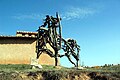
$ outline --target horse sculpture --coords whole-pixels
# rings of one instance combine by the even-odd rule
[[[46,51],[47,53],[50,57],[54,57],[55,59],[55,66],[59,65],[58,64],[58,57],[60,57],[60,58],[64,56],[66,56],[71,63],[75,65],[75,67],[78,67],[79,65],[79,56],[80,46],[78,45],[77,44],[76,40],[72,39],[68,39],[68,40],[63,39],[61,33],[62,35],[61,30],[61,22],[60,24],[61,19],[58,14],[59,13],[56,13],[56,17],[51,16],[47,15],[46,14],[46,19],[44,20],[44,24],[39,27],[38,32],[36,46],[37,59],[38,59],[40,55],[41,55],[43,51]],[[52,47],[55,52],[53,55],[53,52],[49,49],[47,48],[46,44],[48,44]],[[58,54],[58,51],[62,49],[65,53],[61,55],[62,54]],[[73,56],[76,60],[76,63],[69,57]]]

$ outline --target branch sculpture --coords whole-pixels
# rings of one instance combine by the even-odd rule
[[[36,47],[37,59],[38,59],[40,55],[41,55],[43,51],[46,51],[47,53],[50,57],[54,57],[55,59],[55,66],[59,65],[58,64],[58,57],[60,57],[60,58],[64,56],[66,56],[71,63],[75,65],[75,67],[78,67],[79,63],[79,55],[80,47],[77,43],[76,40],[72,39],[70,39],[66,40],[62,38],[61,27],[61,22],[60,24],[61,19],[58,14],[59,13],[56,13],[56,17],[51,16],[47,15],[46,14],[46,19],[44,20],[44,24],[40,26],[38,30],[38,34],[37,38]],[[46,45],[47,43],[52,47],[55,52],[53,55],[53,52],[49,49],[48,49]],[[62,49],[65,53],[61,55],[62,54],[58,54],[58,51]],[[72,55],[74,59],[75,57],[76,62],[72,61],[71,57]]]

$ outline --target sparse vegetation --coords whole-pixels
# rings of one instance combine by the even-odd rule
[[[44,69],[36,69],[38,70],[31,69],[32,67],[31,65],[15,64],[16,65],[11,64],[5,65],[7,64],[0,64],[0,79],[3,80],[29,80],[27,79],[32,80],[50,80],[48,79],[53,80],[74,80],[72,79],[79,80],[83,80],[82,78],[87,78],[85,79],[84,80],[88,80],[86,79],[91,78],[93,80],[103,79],[103,78],[108,80],[110,79],[119,80],[120,78],[120,65],[104,66],[106,67],[96,68],[87,68],[83,70],[77,70],[74,68],[69,68],[61,67],[61,69],[59,69],[53,66],[43,65],[42,64],[43,68]]]
[[[31,65],[23,64],[0,64],[0,71],[10,72],[13,71],[11,72],[16,71],[23,71],[31,69],[33,67]]]

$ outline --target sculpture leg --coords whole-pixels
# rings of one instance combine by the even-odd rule
[[[77,60],[76,65],[77,69],[79,65],[79,60]]]
[[[55,50],[55,66],[58,66],[58,50]]]
[[[37,53],[37,60],[39,57],[42,53],[42,51],[39,51],[39,53]]]
[[[67,56],[68,60],[73,64],[74,64],[75,68],[77,65],[71,60],[70,56]]]

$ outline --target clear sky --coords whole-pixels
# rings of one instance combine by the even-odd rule
[[[15,35],[17,30],[34,31],[36,31],[41,24],[43,23],[42,19],[44,19],[47,14],[54,16],[56,12],[60,12],[59,13],[62,18],[62,34],[64,38],[71,38],[76,39],[78,43],[81,47],[80,57],[81,63],[84,62],[84,65],[87,66],[101,65],[108,64],[116,64],[120,63],[120,0],[0,0],[0,35]],[[65,66],[72,66],[66,58],[61,59],[61,64]]]

